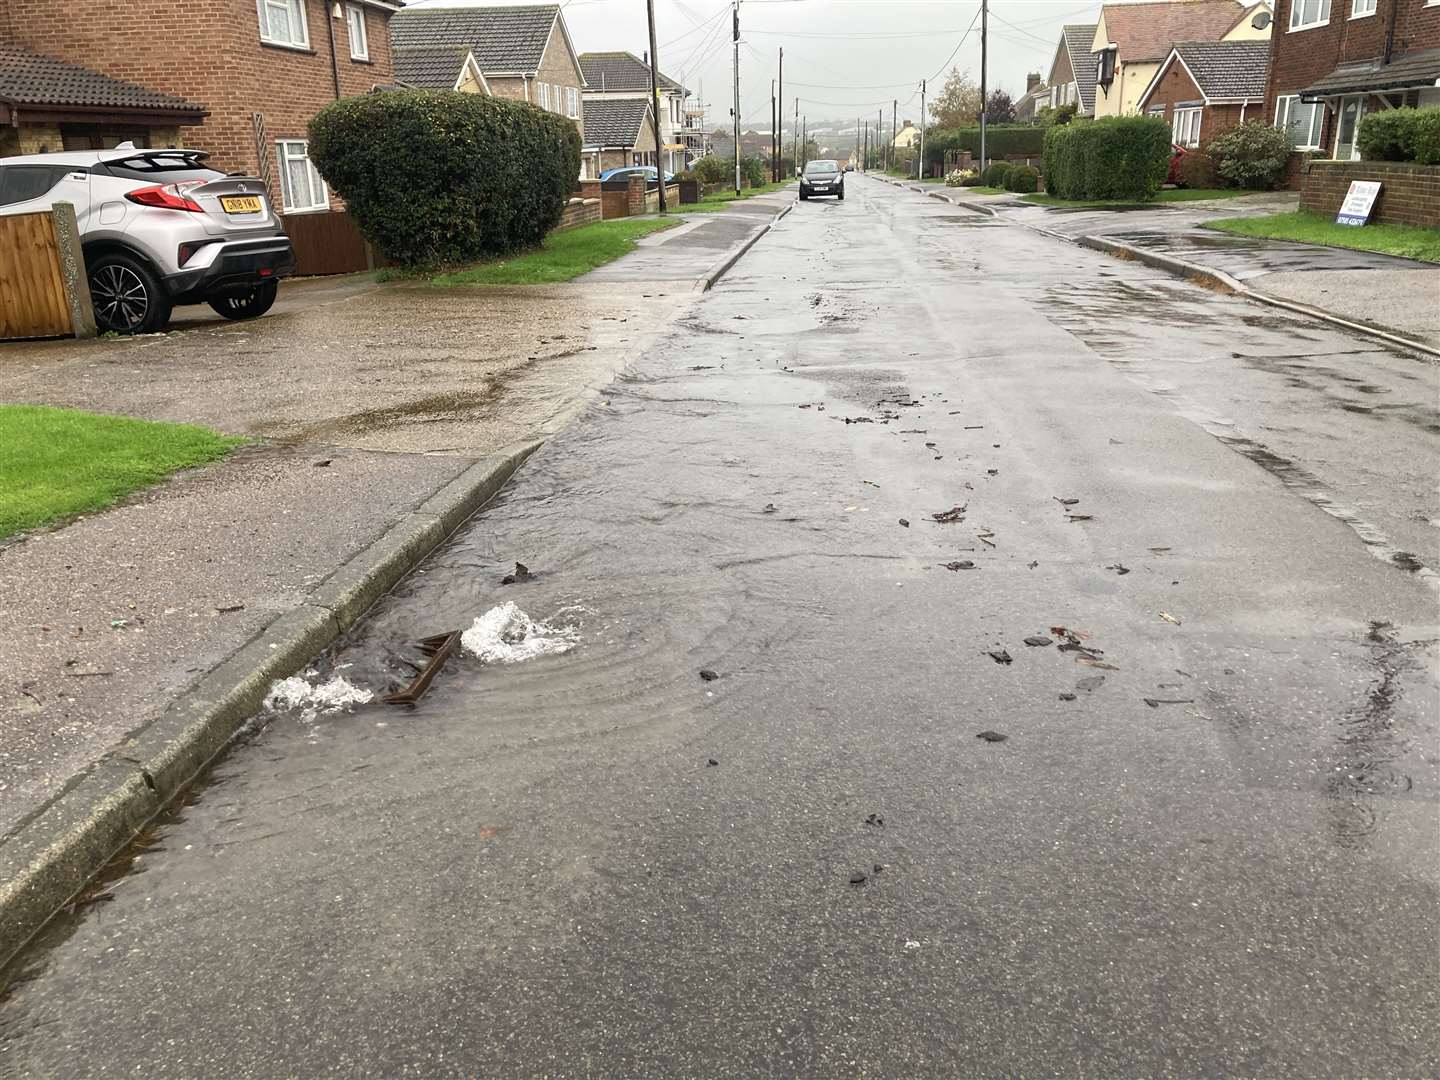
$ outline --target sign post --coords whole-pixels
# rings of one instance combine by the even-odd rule
[[[1367,224],[1372,213],[1374,204],[1381,190],[1381,183],[1369,181],[1352,181],[1348,192],[1335,220],[1336,224],[1350,226],[1363,226]]]

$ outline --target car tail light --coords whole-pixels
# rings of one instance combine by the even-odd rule
[[[184,267],[196,253],[203,248],[217,242],[213,240],[205,240],[182,243],[178,249],[178,265]]]
[[[197,185],[173,184],[140,188],[126,193],[125,198],[132,202],[146,206],[193,212],[204,212],[203,208],[185,193],[186,188]]]

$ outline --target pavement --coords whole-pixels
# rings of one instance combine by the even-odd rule
[[[1295,193],[1277,192],[1222,199],[1118,209],[1088,209],[1028,204],[1015,199],[998,198],[989,205],[1007,218],[1068,238],[1099,237],[1217,271],[1265,295],[1307,304],[1347,320],[1376,327],[1440,350],[1440,266],[1378,253],[1230,235],[1203,228],[1205,223],[1223,218],[1257,216],[1293,211],[1299,204]]]
[[[658,1077],[1424,1076],[1440,1054],[1440,682],[1437,678],[1437,369],[1423,356],[1325,323],[1200,289],[1162,273],[862,179],[844,201],[800,205],[527,463],[498,500],[377,608],[316,674],[380,691],[407,677],[419,637],[468,627],[486,657],[456,656],[415,710],[281,710],[20,961],[0,1013],[0,1058],[14,1075]],[[518,559],[534,576],[505,585]]]
[[[0,544],[0,837],[9,837],[102,755],[165,711],[203,676],[278,617],[305,602],[323,580],[478,461],[512,446],[553,435],[665,327],[683,314],[706,269],[775,206],[680,227],[678,238],[634,256],[643,273],[548,286],[439,289],[420,284],[378,285],[367,275],[286,283],[273,314],[250,323],[228,323],[205,307],[181,309],[171,333],[129,339],[16,343],[0,346],[0,400],[72,407],[159,420],[197,423],[258,441],[227,459],[131,496],[118,507]]]

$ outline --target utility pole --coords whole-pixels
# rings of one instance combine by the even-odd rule
[[[778,157],[776,146],[778,135],[778,110],[776,94],[776,81],[772,79],[771,108],[771,137],[770,158],[772,182],[778,179]]]
[[[861,166],[862,170],[868,172],[869,168],[870,148],[870,137],[868,119],[864,123],[864,137]]]
[[[658,61],[654,7],[654,0],[647,0],[647,6],[650,52],[651,105],[653,129],[656,147],[655,157],[658,183],[658,210],[663,216],[667,211],[665,167],[662,152],[663,142],[661,137],[660,106],[661,102],[658,81]]]
[[[895,142],[898,137],[897,125],[898,109],[898,100],[892,98],[892,137],[889,147],[889,154],[892,167],[895,162]]]
[[[734,164],[734,182],[735,194],[739,197],[741,190],[741,128],[740,105],[739,49],[740,39],[740,22],[739,18],[740,0],[733,0],[733,110]]]
[[[780,179],[781,163],[783,157],[783,142],[781,114],[783,109],[783,47],[779,48],[779,75],[775,133],[777,150],[775,162],[775,174],[774,178],[777,183]]]
[[[920,156],[919,160],[920,178],[925,179],[926,170],[925,149],[925,136],[928,119],[928,114],[926,108],[926,99],[928,87],[928,79],[922,79],[921,95],[922,99],[922,119],[920,131]]]
[[[794,145],[793,156],[793,163],[796,169],[796,174],[798,177],[799,169],[799,160],[800,148],[799,141],[800,123],[799,100],[798,95],[795,99],[795,109],[793,129],[793,141]]]
[[[808,115],[802,118],[802,143],[800,153],[802,171],[804,162],[808,160]]]
[[[981,105],[980,116],[980,169],[982,173],[986,166],[986,132],[987,92],[986,88],[988,33],[988,0],[982,0],[981,12],[982,16],[982,31],[981,35],[982,53],[980,84]]]
[[[882,173],[886,168],[886,158],[885,149],[883,145],[883,107],[877,111],[877,126],[875,130],[875,149]]]
[[[861,145],[861,119],[857,117],[855,140],[855,153],[858,159],[856,164],[858,168],[863,169],[863,161]]]

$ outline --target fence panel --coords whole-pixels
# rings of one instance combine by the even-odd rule
[[[0,217],[0,339],[69,336],[73,331],[70,301],[62,268],[59,242],[52,212],[41,212]]]

